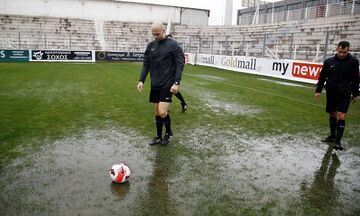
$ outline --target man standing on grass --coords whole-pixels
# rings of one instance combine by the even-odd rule
[[[154,40],[147,45],[144,56],[143,66],[137,86],[137,91],[142,92],[144,83],[148,73],[150,70],[151,86],[149,100],[154,106],[156,127],[157,129],[157,134],[150,143],[150,145],[160,144],[165,145],[169,144],[172,136],[171,123],[170,116],[168,112],[170,103],[172,102],[172,94],[177,94],[184,65],[184,55],[182,50],[175,40],[168,38],[166,38],[163,24],[159,22],[154,22],[151,27],[151,30]],[[166,132],[164,137],[162,140],[162,128],[165,124]]]
[[[321,141],[325,142],[335,142],[334,149],[337,150],[343,150],[341,143],[341,139],[343,135],[345,127],[345,116],[349,107],[350,101],[355,102],[359,93],[359,61],[349,53],[350,43],[346,41],[343,41],[338,44],[336,51],[336,56],[326,59],[323,65],[316,88],[315,96],[318,100],[325,84],[327,102],[325,111],[329,113],[330,135]]]
[[[181,93],[179,91],[175,94],[174,94],[178,99],[179,100],[182,107],[182,112],[184,113],[187,109],[187,104],[184,99]],[[171,34],[165,36],[168,38],[173,38]],[[184,65],[185,63],[185,57],[184,59]]]

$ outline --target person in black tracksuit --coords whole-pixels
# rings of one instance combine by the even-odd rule
[[[154,104],[155,118],[157,134],[150,143],[150,145],[161,144],[166,145],[170,143],[171,138],[173,135],[171,128],[171,123],[170,116],[168,112],[171,101],[172,95],[178,92],[184,65],[184,54],[181,48],[175,40],[166,37],[162,23],[158,22],[152,24],[151,29],[152,34],[155,40],[148,44],[144,54],[143,68],[142,69],[137,86],[138,91],[142,92],[145,79],[150,71],[151,87],[149,101]],[[162,128],[164,124],[166,131],[164,138],[162,140]]]
[[[359,61],[349,53],[350,43],[346,41],[343,41],[338,44],[336,51],[336,56],[326,59],[321,70],[315,92],[315,97],[318,99],[326,81],[325,87],[327,99],[326,110],[329,113],[330,135],[321,141],[328,142],[335,142],[334,149],[337,150],[343,150],[341,143],[341,139],[343,135],[345,127],[345,116],[349,107],[350,101],[355,102],[359,94]]]
[[[175,94],[174,94],[178,99],[179,100],[182,107],[182,112],[184,113],[187,109],[187,104],[184,99],[181,93],[179,91]],[[171,38],[174,37],[170,34],[166,35],[167,38]],[[185,63],[185,58],[184,60],[184,65]]]

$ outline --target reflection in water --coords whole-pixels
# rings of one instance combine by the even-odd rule
[[[14,215],[18,216],[45,215],[132,215],[136,208],[138,195],[147,191],[147,184],[152,166],[148,159],[156,155],[147,148],[139,148],[135,145],[145,138],[129,131],[126,135],[120,131],[110,129],[101,131],[90,130],[81,135],[57,140],[53,143],[44,145],[38,152],[18,159],[8,166],[5,172],[0,173],[0,215]],[[129,182],[122,184],[111,184],[112,180],[109,175],[109,167],[115,162],[119,162],[119,158],[128,164],[132,172]]]
[[[111,185],[110,184],[112,194],[117,198],[119,198],[119,200],[121,200],[125,198],[127,193],[129,192],[130,188],[130,182],[128,181],[125,182],[120,184],[121,183],[118,183],[112,182]]]
[[[337,172],[337,168],[341,165],[337,155],[332,153],[333,148],[330,144],[322,160],[321,166],[315,173],[314,180],[312,184],[308,188],[306,182],[303,182],[301,186],[301,193],[303,200],[304,207],[304,211],[305,215],[313,214],[336,215],[335,206],[339,206],[338,203],[339,193],[339,189],[335,187],[334,183],[334,179]]]
[[[161,147],[157,150],[154,163],[154,170],[149,180],[148,190],[144,197],[141,197],[141,207],[143,210],[142,215],[176,215],[174,205],[171,199],[169,192],[169,186],[167,181],[171,167],[174,161],[174,157],[171,153],[172,149],[170,145],[166,147]]]

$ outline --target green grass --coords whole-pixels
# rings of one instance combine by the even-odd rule
[[[23,149],[28,149],[30,153],[37,150],[47,139],[47,143],[78,134],[87,129],[128,128],[151,139],[155,132],[153,110],[152,105],[148,102],[149,76],[146,81],[144,92],[140,94],[135,90],[141,64],[123,63],[80,64],[46,63],[0,63],[0,173],[11,161],[25,155]],[[176,142],[181,143],[181,137],[189,138],[189,132],[202,128],[207,134],[202,144],[210,148],[201,150],[185,145],[175,145],[169,149],[157,149],[157,163],[161,166],[158,171],[164,178],[175,177],[182,167],[173,159],[180,156],[200,164],[206,164],[207,168],[199,165],[190,168],[195,172],[200,174],[217,176],[220,168],[215,158],[225,155],[224,144],[214,141],[217,137],[216,131],[235,129],[237,133],[259,137],[275,136],[284,134],[308,137],[326,136],[328,129],[328,118],[325,112],[325,93],[319,102],[314,101],[314,86],[309,84],[300,84],[304,87],[287,86],[260,79],[262,77],[205,67],[186,65],[180,90],[188,103],[190,109],[182,115],[176,97],[171,108],[171,115]],[[204,184],[214,188],[207,190],[200,188],[190,194],[199,197],[199,205],[195,206],[193,213],[201,215],[232,215],[236,214],[253,215],[273,215],[273,208],[279,208],[282,214],[291,215],[297,212],[298,205],[289,209],[281,209],[276,198],[265,201],[259,206],[253,203],[239,207],[234,197],[241,196],[235,192],[231,192],[233,185],[216,185],[216,179],[210,179]],[[152,200],[142,199],[140,203],[143,213],[151,215],[159,210],[163,215],[176,213],[171,202],[161,202],[161,199],[167,200],[163,185],[155,182],[154,187],[148,192],[159,199]],[[359,147],[357,132],[360,127],[360,101],[350,106],[344,139],[349,147]],[[220,194],[213,199],[212,195],[229,186],[229,194]],[[262,190],[254,189],[257,197],[261,200]],[[239,148],[235,150],[240,154],[246,150]],[[268,80],[279,81],[271,78],[264,78]],[[152,206],[161,203],[156,209]],[[237,113],[243,109],[243,113]],[[228,110],[223,109],[228,106]]]
[[[23,145],[34,140],[41,140],[47,138],[57,138],[77,133],[85,128],[101,128],[108,124],[121,125],[132,127],[149,125],[151,121],[142,118],[150,118],[151,110],[143,104],[147,94],[137,95],[135,87],[140,66],[136,64],[85,64],[81,65],[67,64],[1,64],[0,75],[0,99],[1,109],[0,113],[1,125],[0,132],[1,148],[1,168],[4,162],[17,156],[15,149],[18,145]]]
[[[271,134],[288,133],[292,134],[299,133],[314,133],[314,131],[319,129],[324,130],[328,125],[327,115],[324,110],[325,108],[325,94],[323,94],[319,102],[315,101],[314,96],[314,85],[306,84],[301,84],[305,87],[297,87],[287,86],[266,81],[258,80],[259,76],[243,74],[211,68],[203,67],[188,67],[185,73],[186,83],[190,84],[189,88],[193,88],[189,92],[194,91],[193,86],[200,87],[197,83],[200,79],[189,78],[186,74],[209,75],[222,77],[227,80],[221,81],[206,82],[201,86],[204,90],[204,94],[208,91],[216,92],[221,100],[259,107],[263,111],[258,115],[253,116],[239,115],[235,116],[231,115],[225,116],[226,121],[219,121],[222,123],[244,127],[248,131],[262,135],[267,134]],[[359,103],[355,103],[350,107],[348,123],[358,125],[360,118]],[[218,116],[214,116],[214,121],[219,122]],[[271,80],[277,80],[270,78],[265,78]]]

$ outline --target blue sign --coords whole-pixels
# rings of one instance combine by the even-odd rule
[[[29,50],[0,50],[0,61],[29,61]]]

